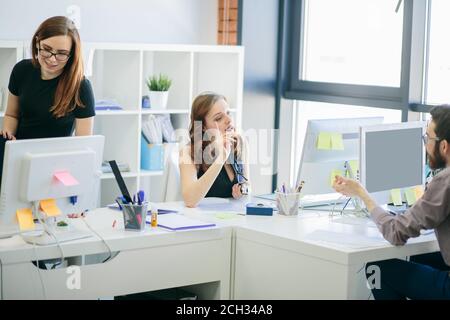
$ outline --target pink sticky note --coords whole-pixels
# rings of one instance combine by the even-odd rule
[[[54,174],[55,178],[60,181],[63,185],[68,186],[72,186],[77,185],[80,183],[67,171],[59,171]]]

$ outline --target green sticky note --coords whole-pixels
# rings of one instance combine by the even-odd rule
[[[393,204],[397,206],[401,206],[403,204],[402,202],[401,193],[401,189],[392,189],[390,192],[391,199]]]
[[[322,150],[331,150],[331,134],[328,132],[320,132],[318,136],[317,143],[317,149]]]
[[[416,193],[414,189],[415,188],[407,188],[409,189],[405,189],[405,195],[407,202],[407,203],[409,206],[413,205],[416,201]]]
[[[215,216],[216,218],[226,220],[236,218],[238,217],[238,215],[233,213],[217,213]]]
[[[343,138],[341,133],[331,133],[331,149],[336,150],[344,150]]]
[[[332,186],[335,180],[335,176],[338,175],[338,176],[342,176],[343,174],[342,170],[340,170],[336,169],[332,171],[330,177],[330,186]]]
[[[349,163],[349,165],[351,169],[354,176],[356,176],[359,170],[359,161],[357,160],[350,160]]]

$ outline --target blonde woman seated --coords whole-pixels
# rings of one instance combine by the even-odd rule
[[[189,131],[191,142],[180,151],[180,171],[182,196],[187,207],[195,207],[204,197],[216,197],[237,199],[248,192],[249,184],[249,171],[247,149],[244,145],[244,141],[236,131],[229,110],[229,106],[225,97],[215,93],[207,92],[196,97],[192,106]]]

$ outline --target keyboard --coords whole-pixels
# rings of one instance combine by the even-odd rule
[[[31,244],[35,243],[37,245],[49,245],[56,244],[55,238],[47,233],[45,232],[30,232],[22,234],[23,239],[27,242]],[[67,231],[54,231],[54,235],[60,243],[75,240],[91,237],[92,233],[88,231],[71,230]]]
[[[329,193],[327,194],[309,195],[305,195],[301,197],[299,206],[305,208],[318,206],[331,205],[343,203],[349,199],[338,193]],[[276,197],[275,192],[271,194],[259,195],[254,197],[261,198],[267,200],[275,201]]]

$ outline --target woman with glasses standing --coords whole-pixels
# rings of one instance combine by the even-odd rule
[[[196,97],[192,105],[189,133],[191,143],[181,150],[179,160],[182,196],[187,207],[195,207],[204,197],[239,198],[243,195],[248,193],[249,183],[249,167],[247,149],[241,136],[236,132],[230,114],[228,102],[224,96],[209,91]]]
[[[89,81],[84,77],[80,37],[72,20],[62,16],[55,16],[46,20],[39,26],[32,39],[31,47],[32,53],[32,59],[25,59],[15,65],[11,74],[8,88],[9,92],[7,107],[4,117],[2,129],[0,133],[0,179],[3,166],[4,145],[6,140],[44,138],[71,136],[74,130],[76,136],[91,135],[93,130],[93,119],[95,115],[93,91]]]

